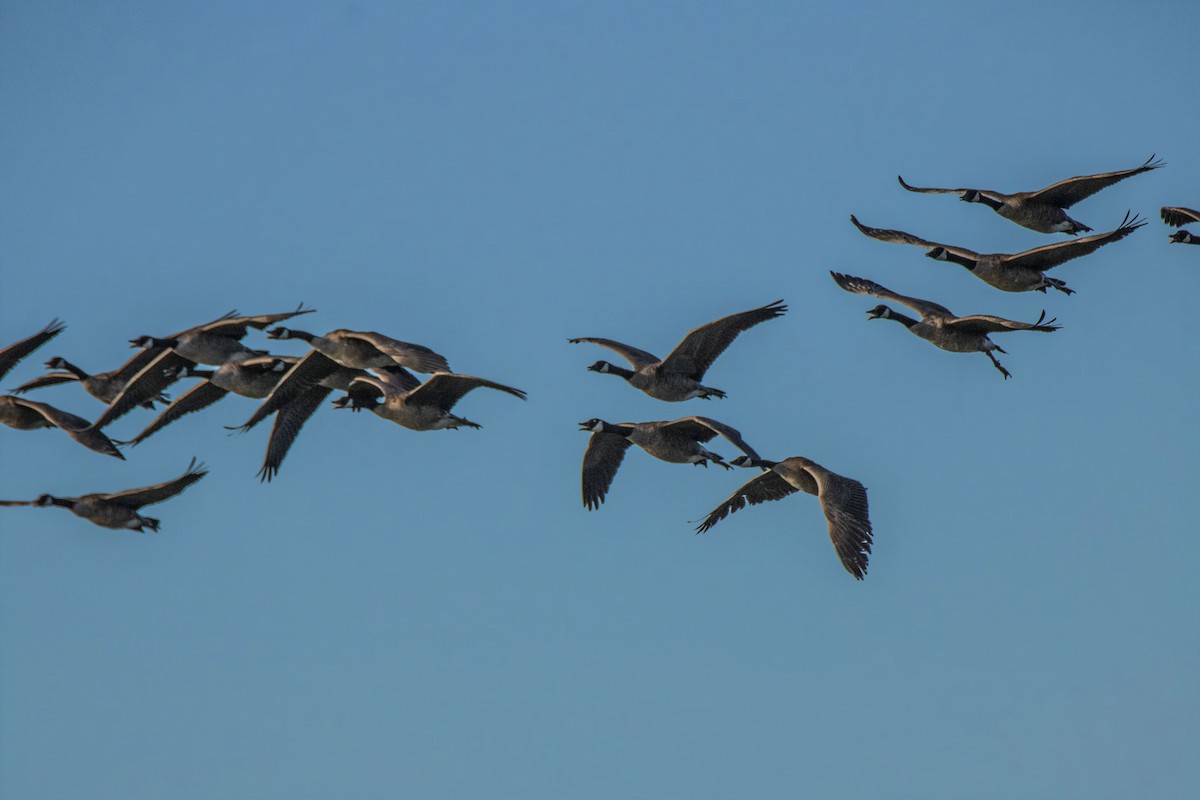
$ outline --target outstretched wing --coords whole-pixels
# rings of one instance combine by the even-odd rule
[[[272,314],[267,314],[251,316],[234,316],[232,312],[219,319],[192,330],[202,330],[207,333],[239,339],[245,336],[249,328],[263,330],[269,326],[292,318],[296,316],[314,312],[317,309],[305,309],[302,302],[295,311]]]
[[[705,519],[696,529],[696,533],[704,533],[730,514],[742,509],[748,504],[755,505],[782,498],[799,491],[774,471],[767,471],[753,478],[742,486],[733,494],[707,515]]]
[[[924,247],[941,247],[947,250],[961,254],[973,259],[978,258],[979,254],[965,248],[960,248],[924,239],[899,230],[873,228],[860,223],[855,216],[851,215],[850,220],[864,235],[884,242],[906,244]]]
[[[960,194],[968,192],[976,192],[994,199],[1002,200],[1006,196],[995,191],[969,188],[929,188],[912,186],[905,182],[901,176],[897,176],[898,181],[903,188],[911,192],[924,193],[933,193]]]
[[[992,315],[973,315],[949,320],[945,323],[948,328],[970,333],[981,333],[986,334],[1022,330],[1033,330],[1043,332],[1051,332],[1057,330],[1062,326],[1054,325],[1055,319],[1045,320],[1046,315],[1044,309],[1035,323],[1027,323],[1019,322]]]
[[[12,390],[12,394],[21,394],[32,390],[79,380],[77,376],[69,372],[49,372],[30,380],[18,387]]]
[[[158,415],[155,420],[131,440],[121,443],[136,446],[150,436],[183,416],[203,409],[223,398],[229,391],[217,386],[208,380],[204,380],[179,397]]]
[[[945,307],[933,302],[910,297],[898,294],[870,280],[831,271],[831,275],[839,287],[849,292],[874,296],[883,299],[892,300],[908,306],[924,316],[929,315],[939,316],[943,315],[953,317],[952,313]]]
[[[1069,178],[1032,193],[1028,196],[1029,200],[1053,205],[1065,209],[1097,192],[1126,178],[1164,166],[1165,162],[1156,160],[1154,154],[1142,165],[1135,168],[1092,175]]]
[[[407,400],[409,404],[434,406],[449,411],[466,394],[476,388],[490,388],[508,393],[521,399],[526,399],[526,392],[485,379],[467,375],[448,373],[436,373],[417,388],[408,393]]]
[[[293,365],[278,382],[270,394],[248,420],[236,430],[248,431],[268,416],[283,408],[297,398],[308,393],[324,379],[343,367],[332,359],[316,350],[311,351]]]
[[[631,443],[628,438],[615,433],[595,432],[591,436],[583,458],[581,474],[581,481],[583,504],[588,510],[596,510],[601,505]]]
[[[192,484],[204,477],[207,473],[203,463],[199,463],[193,458],[184,474],[175,479],[152,486],[127,490],[111,494],[100,495],[103,499],[133,509],[161,502],[178,494]]]
[[[1043,246],[1005,257],[1001,262],[1005,268],[1032,268],[1040,271],[1050,269],[1071,260],[1091,253],[1105,245],[1123,239],[1138,228],[1146,224],[1145,220],[1137,216],[1131,217],[1129,211],[1119,227],[1111,231]]]
[[[1200,222],[1200,211],[1182,207],[1162,207],[1160,213],[1162,218],[1165,223],[1173,227],[1179,227],[1194,222]]]
[[[631,363],[635,370],[639,370],[646,366],[658,363],[659,359],[654,355],[646,351],[609,339],[593,337],[568,338],[569,343],[593,343],[611,350],[617,353]]]
[[[727,316],[699,327],[691,331],[662,362],[662,368],[669,372],[685,375],[697,381],[701,379],[716,358],[721,355],[740,333],[763,322],[782,316],[788,310],[782,299],[759,308]]]
[[[269,482],[278,472],[283,461],[303,426],[333,389],[318,385],[299,395],[294,397],[277,412],[268,443],[263,465],[258,474],[260,481]]]
[[[664,424],[659,429],[673,433],[680,434],[699,442],[707,442],[718,435],[722,436],[744,453],[754,459],[760,458],[756,451],[746,443],[739,431],[730,426],[710,418],[699,416],[681,418]]]
[[[157,357],[135,375],[92,426],[93,429],[99,430],[145,402],[158,398],[162,391],[178,379],[194,362],[169,349],[159,351]]]
[[[865,576],[872,545],[873,537],[868,508],[867,490],[859,481],[839,475],[805,459],[805,469],[816,481],[818,488],[818,498],[827,521],[829,533],[838,556],[846,570],[860,580]]]
[[[389,357],[398,365],[424,373],[451,372],[447,359],[426,346],[400,341],[375,332],[367,331],[344,331],[345,336],[361,339]]]
[[[17,363],[62,332],[66,328],[65,323],[55,319],[38,333],[12,344],[0,351],[0,378],[4,377]]]
[[[124,457],[110,439],[87,420],[48,404],[12,397],[11,401],[36,412],[54,426],[62,430],[77,442],[94,451],[124,460]]]

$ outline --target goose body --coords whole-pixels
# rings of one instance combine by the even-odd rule
[[[590,510],[596,510],[601,505],[629,447],[636,445],[653,457],[667,462],[705,466],[710,462],[729,468],[722,457],[702,446],[719,434],[751,457],[758,457],[736,429],[712,419],[698,416],[692,416],[670,421],[610,423],[597,418],[580,423],[580,429],[592,432],[583,459],[581,477],[583,505]]]
[[[1005,352],[990,339],[988,334],[1020,330],[1033,330],[1043,332],[1051,332],[1058,329],[1053,320],[1045,321],[1045,311],[1035,323],[1023,323],[989,315],[956,316],[949,309],[933,302],[900,295],[867,279],[831,272],[833,279],[844,291],[887,299],[904,304],[921,314],[921,320],[914,319],[883,305],[879,305],[867,312],[869,319],[891,319],[904,325],[912,333],[949,352],[983,352],[1006,379],[1012,376],[996,358],[992,351]]]
[[[925,254],[932,259],[956,263],[966,268],[971,274],[998,289],[1011,292],[1042,291],[1052,288],[1069,295],[1075,292],[1062,281],[1046,276],[1045,271],[1092,252],[1105,245],[1123,239],[1146,222],[1136,217],[1132,218],[1127,214],[1121,225],[1109,232],[1072,240],[1063,241],[1014,254],[981,254],[965,248],[933,242],[901,231],[874,228],[861,224],[853,214],[849,219],[865,235],[883,241],[933,248]]]
[[[64,358],[55,356],[44,363],[47,368],[60,371],[47,373],[31,380],[16,389],[14,393],[22,393],[39,388],[71,382],[77,382],[92,396],[104,403],[110,404],[119,396],[131,379],[156,357],[155,350],[142,350],[120,367],[112,371],[90,374]],[[168,402],[168,397],[162,392],[141,404],[144,408],[154,409],[154,402]]]
[[[902,187],[911,192],[928,193],[959,194],[962,201],[985,204],[1001,216],[1021,226],[1043,233],[1065,233],[1076,235],[1093,229],[1067,215],[1065,209],[1103,189],[1129,177],[1161,167],[1164,162],[1155,160],[1153,155],[1142,165],[1135,168],[1065,179],[1039,190],[1006,194],[998,191],[966,188],[926,188],[911,186],[898,175],[898,180]]]
[[[704,375],[718,356],[744,331],[760,323],[783,315],[787,309],[782,300],[762,307],[724,317],[692,330],[665,359],[660,359],[648,352],[610,339],[590,337],[568,339],[572,343],[593,343],[614,351],[629,361],[633,369],[629,370],[600,360],[587,368],[591,371],[621,376],[632,386],[657,399],[672,402],[680,402],[696,398],[726,397],[724,391],[702,385]]]
[[[747,482],[711,512],[697,528],[698,533],[705,533],[727,516],[745,507],[783,498],[798,491],[817,496],[827,521],[829,534],[839,558],[846,570],[858,580],[865,578],[873,541],[873,535],[869,515],[866,488],[856,480],[839,475],[804,457],[792,457],[776,462],[740,455],[731,462],[733,466],[762,468],[766,471]]]
[[[32,501],[0,501],[0,506],[17,506],[60,507],[69,509],[76,515],[104,528],[142,532],[147,528],[156,532],[159,528],[160,520],[139,514],[139,509],[144,506],[162,502],[178,494],[207,474],[206,470],[193,459],[185,473],[178,478],[152,486],[111,493],[94,493],[75,498],[44,494]]]

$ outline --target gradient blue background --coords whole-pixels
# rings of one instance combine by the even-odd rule
[[[70,328],[7,377],[5,390],[34,376],[57,353],[97,372],[125,361],[130,337],[171,332],[235,308],[253,314],[317,306],[301,327],[371,329],[436,348],[458,369],[527,389],[529,402],[480,390],[459,405],[483,430],[414,433],[369,416],[323,410],[310,421],[273,485],[257,482],[267,429],[226,437],[256,406],[235,396],[156,435],[120,462],[88,452],[57,432],[0,431],[0,496],[16,499],[143,486],[179,475],[194,454],[212,469],[206,480],[148,513],[164,519],[159,536],[104,531],[59,510],[3,509],[0,520],[0,796],[7,798],[1185,798],[1200,788],[1196,370],[1200,247],[1168,246],[1160,205],[1200,206],[1195,5],[1169,3],[636,3],[13,3],[0,11],[0,340],[11,343],[61,316]],[[580,419],[667,420],[700,412],[736,425],[767,458],[802,454],[868,485],[877,543],[866,582],[856,582],[837,564],[815,499],[805,495],[738,513],[701,538],[689,526],[752,475],[669,465],[631,451],[601,511],[579,504]],[[1155,152],[1169,164],[1077,204],[1072,215],[1102,232],[1132,209],[1151,219],[1145,230],[1056,271],[1078,295],[1002,294],[959,269],[857,234],[847,216],[987,252],[1013,252],[1055,241],[949,197],[906,194],[894,181],[1023,191],[1076,175],[1134,167]],[[611,336],[664,356],[690,327],[783,297],[791,312],[741,337],[707,375],[728,400],[665,405],[584,368],[607,353],[567,337]],[[1005,335],[1007,383],[981,355],[950,355],[864,313],[875,301],[839,291],[830,268],[952,307],[1031,320],[1044,307],[1065,326],[1059,333]],[[74,385],[38,396],[93,419],[103,408]],[[128,438],[151,419],[139,411],[110,429]]]

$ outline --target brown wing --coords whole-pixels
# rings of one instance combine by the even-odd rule
[[[193,458],[184,474],[173,480],[147,487],[132,489],[110,494],[100,495],[102,499],[133,509],[161,502],[178,494],[207,474],[203,464],[198,462]]]
[[[959,252],[971,258],[978,258],[979,254],[964,248],[958,248],[929,240],[898,230],[873,228],[860,223],[855,216],[851,215],[850,220],[864,235],[884,242],[906,244],[924,247],[940,247]]]
[[[831,271],[831,275],[839,287],[849,292],[874,296],[883,299],[887,299],[904,304],[915,310],[923,316],[955,316],[947,308],[936,303],[898,294],[870,280]]]
[[[307,391],[294,397],[277,412],[268,443],[263,465],[258,474],[260,481],[270,482],[280,469],[283,461],[303,426],[333,389],[323,386],[315,386]]]
[[[1160,213],[1161,217],[1166,224],[1175,227],[1179,227],[1194,222],[1200,222],[1200,211],[1182,207],[1162,207]]]
[[[1085,176],[1081,176],[1065,179],[1028,195],[1029,200],[1053,205],[1065,209],[1097,192],[1126,178],[1164,166],[1165,162],[1156,160],[1154,154],[1142,165],[1136,168]]]
[[[807,470],[816,480],[819,490],[818,497],[828,524],[829,533],[838,556],[846,570],[860,580],[866,575],[873,537],[869,514],[866,488],[856,480],[839,475],[808,461]]]
[[[699,327],[691,331],[662,362],[663,369],[669,372],[685,375],[699,381],[716,358],[722,354],[740,333],[763,322],[782,316],[788,310],[782,299],[759,308],[727,316]]]
[[[263,330],[269,326],[292,318],[296,316],[314,312],[316,309],[305,309],[302,302],[295,311],[251,316],[234,316],[235,311],[223,317],[192,330],[202,330],[207,333],[239,339],[245,336],[249,328]]]
[[[901,176],[897,176],[898,181],[903,188],[911,192],[924,193],[936,193],[959,194],[971,191],[976,191],[994,197],[997,193],[986,190],[982,190],[969,188],[925,188],[912,186],[905,182]]]
[[[135,375],[92,426],[93,429],[99,430],[145,402],[156,399],[163,390],[179,379],[187,367],[194,366],[194,362],[177,354],[172,350],[161,350],[156,358]]]
[[[465,375],[449,373],[436,373],[417,388],[408,393],[407,400],[409,404],[433,406],[448,411],[467,393],[476,388],[485,387],[505,392],[521,399],[527,399],[524,391],[481,378]]]
[[[66,328],[65,324],[55,318],[50,324],[35,334],[12,344],[0,351],[0,378],[4,377],[16,364],[59,334]]]
[[[394,360],[398,365],[424,373],[451,372],[447,359],[426,346],[400,341],[372,331],[345,331],[347,335],[363,340]]]
[[[730,514],[742,509],[748,504],[754,505],[783,498],[798,491],[782,477],[773,471],[767,471],[753,478],[742,486],[732,495],[707,515],[705,519],[696,529],[696,533],[704,533]]]
[[[747,455],[754,459],[760,458],[756,451],[746,443],[739,431],[730,426],[710,418],[699,416],[690,416],[658,425],[661,430],[683,435],[698,442],[708,442],[719,434]]]
[[[582,461],[581,480],[583,504],[589,510],[597,510],[602,503],[631,443],[628,438],[615,433],[595,432],[591,436]]]
[[[248,431],[264,419],[287,405],[297,398],[308,393],[324,379],[343,367],[334,360],[315,350],[311,351],[293,365],[284,375],[269,395],[249,419],[235,430]]]
[[[32,390],[79,380],[79,377],[69,372],[49,372],[31,380],[12,390],[12,394],[21,394]]]
[[[949,328],[965,332],[986,334],[1022,330],[1033,330],[1043,332],[1050,332],[1060,329],[1059,325],[1054,325],[1055,319],[1045,320],[1045,311],[1042,312],[1038,320],[1033,323],[1024,323],[990,315],[974,315],[948,320],[945,324]]]
[[[62,430],[79,443],[91,450],[124,460],[124,457],[109,438],[85,419],[47,404],[28,400],[22,398],[10,397],[11,401],[36,412],[53,425]]]
[[[658,363],[659,359],[654,355],[648,352],[610,339],[593,337],[568,338],[569,343],[593,343],[611,350],[617,353],[631,363],[635,370],[639,370],[646,366]]]
[[[154,421],[132,439],[121,443],[136,446],[150,436],[183,416],[203,409],[223,398],[229,392],[208,380],[204,380],[179,397],[158,415]]]
[[[1047,270],[1084,255],[1090,254],[1104,245],[1123,239],[1138,228],[1143,226],[1147,223],[1137,215],[1131,218],[1128,212],[1119,228],[1108,232],[1043,246],[1005,257],[1001,262],[1005,268],[1030,268],[1040,270]]]

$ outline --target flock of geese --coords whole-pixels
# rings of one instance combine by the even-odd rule
[[[0,422],[19,431],[56,427],[90,450],[123,459],[120,447],[133,447],[182,417],[211,406],[230,393],[264,401],[238,431],[248,431],[272,415],[274,419],[259,477],[264,482],[274,478],[304,425],[334,390],[343,393],[331,405],[357,412],[366,410],[385,420],[416,431],[481,427],[451,411],[474,388],[492,389],[524,400],[525,391],[487,379],[453,372],[446,358],[429,348],[373,332],[338,329],[319,335],[279,324],[314,311],[300,306],[290,312],[241,317],[234,312],[164,337],[144,335],[129,341],[140,352],[114,371],[90,374],[59,355],[44,362],[49,371],[0,396]],[[866,575],[873,538],[865,486],[799,455],[775,461],[762,458],[735,428],[712,418],[694,415],[668,421],[612,423],[595,417],[579,424],[590,435],[581,469],[582,501],[588,511],[600,508],[631,445],[669,463],[755,468],[761,471],[703,518],[696,530],[704,533],[735,511],[803,491],[818,498],[840,563],[858,580]],[[627,368],[600,359],[586,369],[620,377],[637,390],[665,403],[725,397],[725,391],[702,384],[708,369],[742,332],[787,313],[782,300],[712,321],[689,332],[665,358],[612,339],[585,336],[567,341],[603,346],[629,362]],[[927,247],[926,257],[958,264],[999,290],[1074,293],[1063,281],[1045,272],[1126,237],[1147,223],[1129,213],[1115,229],[1012,254],[984,254],[899,231],[865,226],[853,215],[849,218],[861,233],[876,240]],[[985,314],[958,316],[938,303],[899,294],[868,279],[831,271],[834,282],[845,291],[907,306],[919,320],[881,303],[867,311],[868,319],[891,319],[944,351],[985,354],[1006,380],[1012,376],[994,355],[1002,350],[989,336],[1010,331],[1052,332],[1059,328],[1044,313],[1031,324]],[[1164,166],[1153,156],[1137,168],[1065,179],[1040,190],[1010,194],[973,188],[920,188],[899,179],[902,188],[915,193],[957,194],[962,201],[986,205],[1004,218],[1040,233],[1080,235],[1093,229],[1065,213],[1074,204],[1119,181]],[[160,520],[140,514],[142,508],[171,498],[208,474],[194,458],[181,477],[148,487],[71,497],[43,494],[31,501],[0,501],[1,506],[59,506],[104,528],[158,531]],[[22,395],[30,391],[74,381],[107,406],[94,422]],[[38,332],[0,351],[0,378],[66,328],[57,319]],[[111,440],[102,429],[137,408],[155,409],[165,406],[143,430],[127,441]],[[243,343],[250,330],[265,331],[269,340],[299,339],[311,348],[303,356],[274,355]],[[1200,211],[1164,206],[1160,217],[1173,228],[1200,221]],[[743,453],[729,461],[705,446],[720,436]],[[172,402],[165,391],[182,378],[200,380]],[[1200,244],[1200,237],[1181,229],[1169,238],[1172,243]]]

